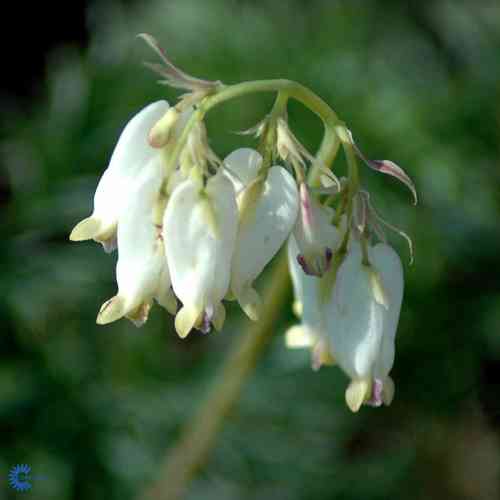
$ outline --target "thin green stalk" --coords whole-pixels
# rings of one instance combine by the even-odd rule
[[[222,87],[217,93],[205,97],[188,121],[177,143],[168,159],[167,172],[171,172],[175,167],[181,152],[187,141],[190,131],[197,122],[203,119],[206,113],[215,107],[227,101],[253,93],[266,92],[279,92],[280,102],[286,102],[287,98],[294,98],[303,104],[322,119],[325,127],[323,141],[317,158],[325,165],[330,165],[335,157],[339,143],[335,130],[336,125],[342,124],[337,116],[327,103],[313,92],[300,84],[289,80],[277,80],[267,80],[248,82]],[[312,185],[318,184],[319,174],[314,168],[310,180]]]

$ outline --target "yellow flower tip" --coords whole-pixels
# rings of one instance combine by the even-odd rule
[[[370,269],[370,282],[372,289],[373,295],[377,303],[381,305],[388,310],[390,302],[389,297],[383,284],[381,277],[379,273],[373,269]]]
[[[221,331],[223,327],[225,321],[226,315],[226,313],[224,305],[220,301],[215,308],[214,315],[212,319],[212,323],[213,325],[217,331]]]
[[[92,217],[88,217],[77,224],[73,229],[69,237],[70,241],[83,241],[96,238],[101,230],[101,222],[99,219]]]
[[[191,306],[183,306],[178,312],[175,318],[175,328],[180,338],[185,339],[190,332],[198,322],[200,318],[202,311],[198,308]]]
[[[247,316],[253,321],[258,321],[260,317],[262,307],[262,303],[259,295],[256,290],[249,286],[237,292],[233,290],[236,296],[241,307]]]
[[[382,400],[385,405],[388,406],[391,404],[394,398],[395,390],[395,386],[394,382],[391,377],[387,377],[383,384],[382,396]]]
[[[126,314],[125,305],[125,299],[117,295],[107,301],[102,305],[97,317],[96,322],[97,324],[102,325],[108,324],[121,318]]]
[[[371,392],[371,381],[366,379],[359,379],[357,380],[352,380],[345,392],[345,397],[346,403],[350,410],[355,413],[358,412],[362,405],[368,398]]]
[[[301,318],[303,313],[303,305],[301,301],[297,300],[295,300],[292,305],[292,310],[295,316],[299,318]]]
[[[312,367],[315,372],[323,365],[328,366],[332,366],[336,364],[336,361],[329,347],[325,341],[321,340],[314,345],[312,352]]]
[[[127,314],[126,316],[136,327],[140,327],[144,325],[148,319],[150,310],[152,306],[151,302],[145,302],[138,307],[134,310]]]
[[[285,334],[285,341],[286,347],[294,349],[295,348],[306,348],[312,346],[312,339],[308,331],[304,326],[300,325],[294,325],[287,330]]]

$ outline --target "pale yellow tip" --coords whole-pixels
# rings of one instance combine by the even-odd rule
[[[299,318],[301,318],[303,313],[303,305],[301,301],[297,300],[295,300],[292,305],[292,310],[295,316]]]
[[[102,325],[108,324],[121,318],[126,314],[125,307],[125,300],[121,297],[117,295],[107,301],[102,305],[97,317],[96,322],[97,324]]]
[[[202,311],[197,308],[193,307],[183,306],[178,312],[175,318],[175,328],[180,338],[185,338],[190,332],[193,328],[197,322],[199,318]]]
[[[100,220],[92,217],[88,217],[77,224],[72,231],[69,237],[70,241],[83,241],[87,240],[92,239],[98,235],[100,231],[101,222],[100,224]]]
[[[126,316],[136,327],[140,327],[144,325],[148,319],[150,310],[153,305],[149,302],[145,302],[138,307],[134,310],[127,314]]]
[[[371,392],[371,381],[364,379],[352,380],[346,391],[345,395],[346,403],[350,410],[355,413],[358,412],[362,405],[368,397]]]
[[[212,321],[213,326],[214,326],[217,331],[221,331],[223,327],[225,320],[226,316],[226,312],[223,304],[219,302],[215,308],[215,312]]]
[[[285,343],[288,348],[303,348],[312,347],[313,341],[306,328],[301,325],[294,325],[287,330],[285,334]]]
[[[321,340],[314,345],[312,352],[312,366],[313,370],[317,371],[322,365],[331,366],[336,364],[336,361],[328,345],[325,341]]]

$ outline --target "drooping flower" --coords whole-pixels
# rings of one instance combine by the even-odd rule
[[[288,263],[293,286],[295,299],[293,308],[295,313],[300,319],[300,323],[289,328],[285,335],[286,345],[290,348],[307,348],[311,349],[312,366],[315,371],[325,364],[334,364],[333,352],[328,340],[323,301],[321,297],[320,282],[316,277],[306,275],[303,271],[296,258],[298,251],[298,247],[293,234],[288,240]],[[336,243],[332,240],[332,246]]]
[[[77,241],[92,239],[101,243],[106,251],[112,251],[116,246],[116,234],[118,221],[123,214],[135,182],[142,169],[155,156],[160,153],[148,143],[148,135],[152,127],[166,112],[169,106],[166,101],[157,101],[147,106],[138,113],[128,122],[120,136],[109,163],[98,184],[94,198],[94,208],[91,216],[78,223],[71,233],[70,240]]]
[[[118,294],[103,304],[97,319],[97,323],[106,324],[126,316],[139,327],[145,322],[154,298],[174,314],[176,307],[176,300],[170,288],[170,278],[164,251],[164,246],[160,228],[155,224],[154,215],[157,204],[162,202],[159,193],[162,180],[162,164],[160,156],[155,156],[144,166],[134,182],[134,189],[129,192],[129,198],[118,224],[117,238],[118,242],[118,259],[116,273],[118,288]]]
[[[352,411],[357,412],[363,403],[378,406],[391,403],[394,393],[394,383],[389,376],[394,360],[395,337],[403,293],[403,272],[401,262],[398,256],[390,246],[380,243],[368,249],[369,265],[363,262],[360,244],[354,243],[338,270],[335,284],[325,310],[328,332],[334,356],[340,366],[352,380],[346,391],[346,403]]]
[[[163,233],[166,244],[166,254],[174,291],[183,305],[175,319],[175,326],[179,336],[184,337],[195,327],[207,332],[212,325],[219,331],[222,327],[225,317],[225,309],[221,302],[228,290],[230,280],[231,258],[234,250],[238,223],[237,208],[233,184],[220,171],[207,181],[205,188],[201,179],[195,173],[176,187],[169,201],[164,215]]]
[[[281,247],[289,235],[296,221],[298,210],[298,196],[295,180],[283,167],[274,166],[264,173],[259,172],[262,159],[256,151],[249,149],[235,151],[223,161],[238,193],[237,197],[239,217],[238,237],[232,261],[231,280],[231,291],[248,317],[254,320],[258,320],[261,304],[260,297],[252,285],[254,281]]]
[[[336,228],[331,223],[332,215],[329,209],[320,205],[318,201],[311,195],[310,190],[305,183],[300,183],[299,188],[300,207],[299,214],[293,233],[298,247],[296,257],[298,262],[305,273],[309,275],[320,277],[328,270],[333,256],[333,249],[332,244],[337,244],[338,237]]]

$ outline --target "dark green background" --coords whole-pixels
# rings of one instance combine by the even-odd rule
[[[123,125],[138,109],[158,98],[175,99],[175,92],[155,84],[155,77],[139,63],[156,58],[134,35],[145,30],[155,35],[177,64],[196,76],[227,82],[280,77],[297,80],[320,94],[348,124],[361,148],[372,158],[390,158],[405,168],[417,184],[421,203],[411,207],[409,193],[394,180],[363,169],[362,180],[382,213],[415,237],[415,266],[405,265],[406,283],[393,376],[397,393],[392,407],[351,414],[344,405],[345,376],[335,367],[312,373],[306,352],[287,352],[282,341],[285,327],[293,321],[290,308],[284,310],[273,340],[220,435],[208,465],[191,488],[188,499],[384,500],[445,499],[493,500],[500,497],[500,172],[499,168],[500,82],[500,5],[494,1],[285,1],[175,0],[150,2],[90,2],[87,13],[88,46],[62,44],[46,56],[46,67],[31,100],[20,103],[7,94],[2,97],[0,279],[1,358],[0,363],[0,498],[18,498],[5,481],[10,467],[18,462],[32,464],[34,474],[45,474],[24,497],[40,499],[129,499],[157,474],[160,461],[199,402],[228,349],[247,322],[234,307],[224,333],[178,340],[166,312],[157,308],[141,331],[125,321],[97,328],[94,320],[101,303],[115,293],[114,256],[105,255],[97,244],[67,242],[71,227],[90,212],[93,191]],[[271,95],[237,100],[210,114],[208,124],[212,147],[222,156],[251,140],[229,133],[252,126],[270,109]],[[316,118],[295,104],[290,109],[291,126],[307,146],[314,150],[322,135]],[[20,65],[29,64],[29,55],[12,45]],[[394,236],[393,243],[406,260],[405,244]]]

